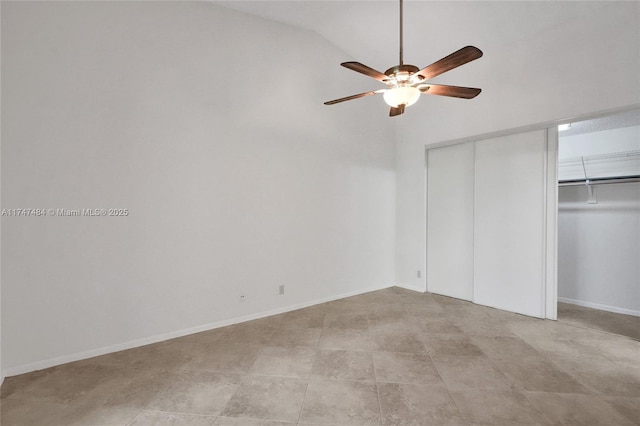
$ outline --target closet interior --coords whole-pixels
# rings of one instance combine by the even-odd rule
[[[640,339],[640,109],[559,126],[558,179],[558,320]]]

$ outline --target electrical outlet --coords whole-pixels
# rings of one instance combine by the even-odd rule
[[[421,278],[421,270],[418,270],[417,273],[417,277],[420,278]]]
[[[284,295],[284,287],[285,287],[284,285],[280,285],[279,288],[279,295]]]

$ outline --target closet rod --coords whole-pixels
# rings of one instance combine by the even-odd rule
[[[640,175],[631,175],[633,176],[613,177],[606,177],[589,179],[563,180],[558,182],[558,186],[573,186],[589,184],[590,185],[610,184],[617,183],[640,182]]]

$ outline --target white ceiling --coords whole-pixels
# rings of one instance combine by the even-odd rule
[[[560,136],[562,137],[573,136],[587,133],[591,133],[608,130],[636,126],[640,126],[640,110],[634,109],[635,110],[626,111],[589,120],[580,121],[571,123],[571,127],[567,130],[561,131]]]
[[[611,1],[450,1],[404,0],[404,60],[421,68],[466,45],[474,45],[484,51],[485,57],[479,60],[489,60],[495,50],[526,49],[526,42],[540,34],[574,20],[580,21],[583,15],[608,6],[614,6]],[[208,0],[212,3],[263,18],[314,32],[345,51],[344,61],[355,60],[383,72],[398,63],[399,37],[399,0],[364,0],[338,1],[326,0],[304,1],[299,0],[279,1],[272,0],[250,1],[221,1]],[[561,135],[566,136],[640,124],[638,111],[631,112],[575,123],[572,128]],[[460,81],[454,75],[437,78],[443,83],[477,86],[478,76]],[[491,71],[493,65],[483,70]],[[542,70],[547,65],[541,64]]]
[[[405,61],[421,68],[466,45],[475,45],[486,53],[499,46],[510,45],[573,19],[580,19],[580,15],[607,5],[608,1],[426,1],[405,0],[404,5],[404,49]],[[345,60],[356,60],[381,71],[398,64],[398,47],[399,9],[397,0],[362,1],[276,1],[265,0],[261,1],[212,1],[217,4],[250,14],[315,32],[346,52]]]

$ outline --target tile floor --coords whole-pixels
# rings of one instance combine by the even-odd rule
[[[630,337],[640,341],[640,317],[620,314],[563,303],[558,303],[558,318],[562,322],[584,328],[590,328]]]
[[[640,425],[640,341],[589,327],[575,321],[588,316],[582,311],[571,314],[572,307],[563,306],[561,310],[571,320],[554,322],[534,319],[444,297],[391,288],[275,316],[5,379],[2,391],[0,423],[4,426],[135,425],[240,425],[244,426],[323,425],[510,425]],[[622,326],[633,330],[633,321]]]

